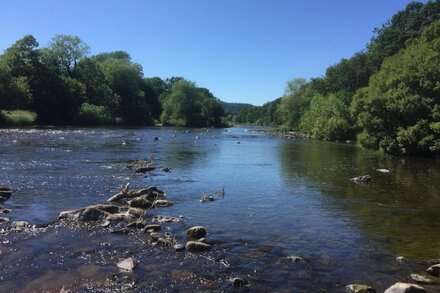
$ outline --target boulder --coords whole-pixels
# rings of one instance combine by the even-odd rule
[[[88,207],[94,208],[107,212],[111,214],[115,214],[120,212],[120,207],[114,205],[104,204],[96,204]]]
[[[361,176],[360,176],[352,178],[351,179],[353,182],[358,183],[366,184],[371,182],[372,181],[372,177],[369,175],[363,175]]]
[[[202,226],[196,226],[189,228],[186,232],[187,238],[194,239],[199,239],[205,237],[207,233],[206,229]]]
[[[396,283],[392,286],[383,292],[385,293],[424,293],[426,292],[424,288],[418,285],[414,284],[398,282],[399,283]]]
[[[127,211],[125,215],[129,218],[134,219],[138,219],[145,215],[145,210],[143,209],[130,207]]]
[[[10,221],[9,218],[5,217],[0,217],[0,223],[9,222]]]
[[[196,241],[188,241],[186,244],[185,248],[189,251],[192,252],[196,252],[207,251],[211,249],[211,246],[208,244],[202,242]]]
[[[368,285],[360,284],[351,284],[346,286],[346,293],[376,293],[377,291],[375,289]]]
[[[440,264],[437,264],[433,265],[426,270],[426,272],[433,276],[438,277],[440,277]]]
[[[185,249],[185,245],[180,243],[176,244],[172,247],[176,250],[174,251],[177,251],[178,252],[186,250]]]

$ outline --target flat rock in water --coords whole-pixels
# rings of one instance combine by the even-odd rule
[[[412,280],[416,281],[418,283],[430,284],[434,283],[434,281],[430,279],[429,278],[422,275],[416,274],[411,274],[410,276]]]
[[[86,208],[82,208],[78,209],[65,211],[62,211],[58,217],[60,219],[78,219],[81,214],[85,209]]]
[[[292,255],[288,256],[286,258],[291,261],[297,263],[305,263],[306,261],[303,257]]]
[[[211,246],[208,244],[202,242],[196,241],[188,241],[185,247],[186,247],[187,250],[191,252],[196,252],[207,251],[211,249]]]
[[[377,169],[375,170],[381,173],[390,173],[390,170],[386,169]]]
[[[392,286],[383,292],[385,293],[424,293],[426,292],[424,288],[418,285],[414,284],[398,282],[399,283],[396,283]]]
[[[9,199],[12,195],[12,190],[0,190],[0,197],[4,198],[4,200],[5,200]]]
[[[397,258],[396,256],[396,261],[400,263],[404,263],[408,262],[408,259],[402,256],[398,256]]]
[[[213,196],[207,195],[202,195],[201,200],[200,198],[200,202],[211,202],[215,200]]]
[[[159,231],[161,230],[161,226],[157,224],[148,224],[150,225],[146,225],[144,229],[146,230],[144,231],[148,231],[150,230],[155,231]]]
[[[346,286],[346,293],[376,293],[377,291],[375,289],[368,285],[360,284],[351,284]]]
[[[122,270],[128,272],[132,272],[136,265],[136,264],[132,257],[125,259],[117,263],[117,267]]]
[[[111,217],[113,215],[112,214],[94,207],[88,207],[83,211],[81,212],[78,218],[78,220],[85,222],[101,221]]]
[[[438,277],[440,277],[440,264],[437,264],[433,265],[426,270],[426,272],[433,276]]]
[[[207,233],[206,229],[202,226],[196,226],[189,228],[186,232],[187,237],[191,239],[199,239],[205,237]]]
[[[351,179],[353,182],[358,183],[366,184],[371,182],[372,181],[372,177],[369,175],[363,175],[361,176],[360,176],[352,178]]]
[[[5,217],[0,217],[0,223],[9,222],[10,221],[9,218]]]

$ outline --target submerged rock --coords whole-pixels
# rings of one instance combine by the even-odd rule
[[[364,176],[360,176],[352,178],[351,179],[353,182],[358,183],[366,184],[371,182],[372,181],[372,177],[369,175],[362,175]]]
[[[294,255],[290,255],[285,258],[293,262],[298,263],[304,263],[307,261],[302,257]]]
[[[418,285],[414,284],[398,282],[399,283],[396,283],[392,286],[383,292],[385,293],[424,293],[426,292],[424,288]]]
[[[136,264],[132,257],[125,259],[117,263],[117,267],[122,270],[128,272],[132,272],[136,265]]]
[[[207,195],[205,194],[204,196],[203,194],[200,200],[200,202],[211,202],[215,200],[213,196]]]
[[[185,246],[188,251],[192,252],[196,252],[207,251],[211,249],[211,246],[208,244],[202,242],[196,241],[188,241]]]
[[[231,279],[231,282],[233,286],[237,288],[249,286],[249,282],[244,278],[239,277],[235,277]]]
[[[438,277],[440,277],[440,264],[437,264],[433,265],[426,270],[426,272],[433,276]]]
[[[162,216],[159,215],[152,217],[151,221],[153,222],[166,223],[176,222],[180,222],[180,218],[176,217]]]
[[[156,165],[153,163],[147,163],[146,165],[139,167],[136,169],[136,173],[144,173],[150,171],[152,171],[156,169]]]
[[[8,214],[11,213],[11,210],[3,207],[0,208],[0,213]]]
[[[194,239],[199,239],[205,237],[207,233],[206,229],[202,226],[196,226],[189,228],[186,232],[187,238]]]
[[[171,168],[169,167],[163,167],[161,170],[168,173],[169,172],[171,171]]]
[[[360,284],[351,284],[346,286],[346,293],[375,293],[378,291],[372,287],[368,285]]]

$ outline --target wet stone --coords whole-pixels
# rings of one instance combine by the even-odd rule
[[[5,217],[0,217],[0,223],[9,222],[9,218]]]
[[[117,263],[117,267],[123,271],[127,272],[131,272],[135,268],[136,264],[132,257],[128,258],[127,258]]]
[[[351,179],[353,182],[358,183],[366,184],[371,182],[372,181],[372,177],[369,175],[362,175],[364,176],[360,176],[352,178]]]
[[[286,259],[291,261],[295,263],[304,263],[307,261],[302,257],[294,255],[289,255],[291,256],[287,256]]]
[[[414,284],[398,282],[399,283],[396,283],[392,286],[387,289],[384,293],[424,293],[426,292],[424,288],[418,285]]]
[[[155,240],[156,241],[160,238],[162,238],[166,236],[160,233],[158,233],[154,232],[150,234],[151,239]]]
[[[249,286],[249,282],[244,278],[240,277],[235,277],[231,279],[232,285],[237,288]]]
[[[419,274],[411,274],[410,276],[412,280],[413,280],[418,283],[429,284],[435,283],[430,279],[429,278]]]
[[[208,244],[202,242],[194,241],[188,241],[186,245],[186,249],[191,252],[198,252],[207,251],[211,249],[211,246]]]
[[[398,256],[397,258],[396,256],[396,261],[400,263],[404,263],[408,262],[408,259],[402,256]]]
[[[205,237],[207,233],[206,229],[202,226],[196,226],[189,228],[186,232],[187,237],[191,239],[199,239]]]
[[[377,291],[375,289],[368,285],[360,284],[351,284],[346,286],[346,293],[376,293]]]
[[[174,251],[177,251],[178,252],[186,250],[185,249],[185,245],[180,243],[176,244],[172,247],[176,250]]]
[[[437,264],[433,265],[426,270],[426,272],[433,276],[438,277],[440,277],[440,264]]]
[[[146,209],[148,209],[152,207],[152,203],[146,199],[142,197],[137,197],[130,201],[130,207]]]
[[[173,205],[173,202],[166,200],[155,200],[154,202],[154,206],[159,207],[168,207]]]

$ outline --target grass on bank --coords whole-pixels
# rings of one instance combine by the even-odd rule
[[[37,115],[33,112],[21,110],[0,110],[0,126],[27,126],[34,125],[36,122]]]

